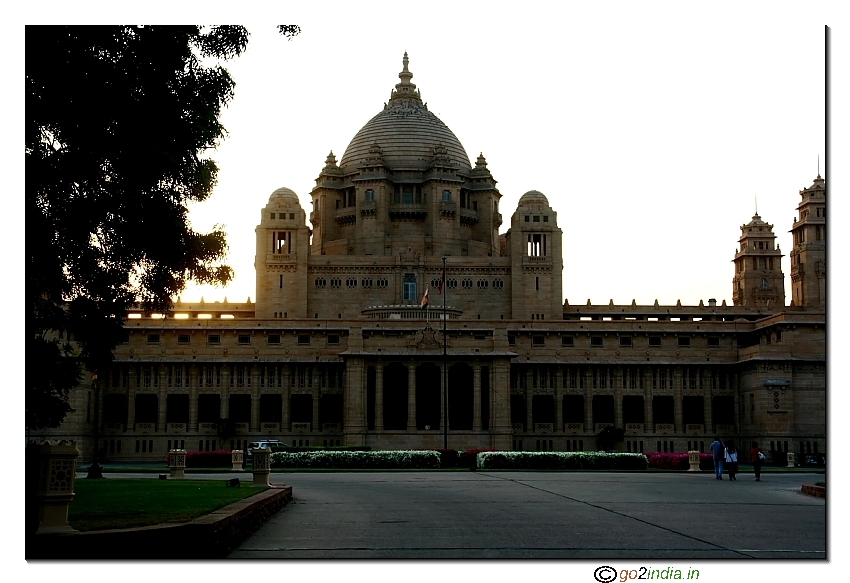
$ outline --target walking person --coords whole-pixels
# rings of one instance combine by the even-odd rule
[[[726,465],[730,480],[736,480],[736,475],[738,471],[738,453],[733,442],[730,441],[725,449],[725,465]]]
[[[712,452],[716,479],[722,480],[723,468],[725,457],[725,449],[723,444],[717,436],[710,445],[710,448]]]
[[[750,460],[753,466],[756,481],[760,481],[761,469],[766,457],[761,448],[753,441],[753,446],[750,451]]]

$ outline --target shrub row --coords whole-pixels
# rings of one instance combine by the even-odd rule
[[[559,469],[582,470],[586,469],[603,470],[644,470],[647,466],[647,459],[643,454],[635,453],[576,452],[485,452],[477,454],[477,469]]]
[[[328,468],[351,469],[434,469],[440,467],[440,454],[435,451],[372,451],[360,452],[338,451],[320,451],[316,452],[292,453],[277,452],[271,454],[271,468]]]
[[[648,460],[648,466],[652,468],[680,470],[689,470],[690,466],[687,453],[672,453],[648,452],[644,454]],[[713,458],[712,454],[700,453],[700,470],[704,470],[708,471],[713,470]]]
[[[299,447],[287,446],[276,446],[271,448],[273,453],[275,452],[296,453],[308,453],[326,451],[372,451],[372,446],[303,446]]]

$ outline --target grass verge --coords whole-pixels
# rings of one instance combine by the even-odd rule
[[[69,522],[72,527],[81,531],[138,527],[154,525],[169,522],[174,523],[185,522],[261,492],[265,488],[244,487],[236,488],[226,487],[222,481],[127,479],[112,479],[98,480],[79,479],[75,481],[75,497],[69,508]]]

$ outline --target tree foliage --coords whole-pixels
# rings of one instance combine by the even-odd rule
[[[218,118],[234,94],[234,81],[218,61],[240,55],[247,47],[248,33],[244,27],[152,26],[101,26],[93,27],[27,27],[25,35],[26,110],[25,119],[27,297],[27,427],[57,427],[68,411],[67,392],[80,381],[79,364],[94,372],[108,365],[114,348],[123,340],[123,323],[129,306],[140,302],[146,309],[167,311],[188,280],[225,285],[232,277],[231,268],[222,263],[227,248],[225,234],[218,226],[208,233],[195,232],[189,223],[187,204],[210,197],[219,170],[209,155],[226,133]],[[290,38],[301,30],[287,24],[278,30]]]

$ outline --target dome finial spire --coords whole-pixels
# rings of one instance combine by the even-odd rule
[[[407,52],[405,52],[403,59],[403,70],[398,74],[400,81],[395,87],[394,91],[391,94],[390,103],[397,99],[412,100],[421,105],[421,96],[416,89],[416,85],[411,82],[413,75],[408,69],[409,61]]]

